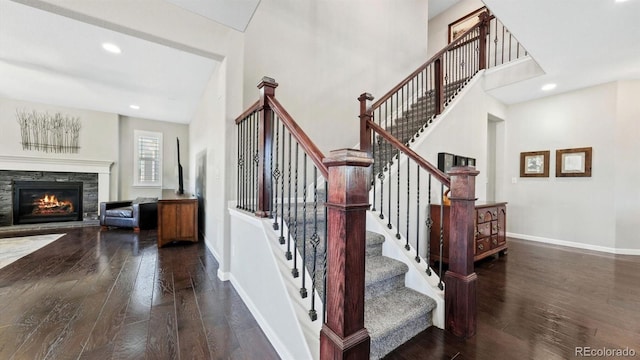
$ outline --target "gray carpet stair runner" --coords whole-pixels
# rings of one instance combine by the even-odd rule
[[[365,284],[365,325],[371,338],[371,359],[379,359],[427,328],[432,324],[431,314],[436,305],[435,300],[404,286],[405,276],[408,270],[407,264],[382,255],[382,247],[384,240],[384,235],[368,231],[366,235]],[[293,232],[297,231],[299,240],[297,246],[299,253],[303,253],[303,242],[307,256],[305,263],[307,270],[311,275],[314,261],[312,254],[314,250],[313,243],[310,239],[317,230],[320,239],[324,239],[324,211],[317,211],[318,215],[317,222],[308,219],[314,219],[313,206],[307,206],[305,210],[299,205],[297,226],[291,226]],[[316,245],[319,256],[316,260],[316,268],[317,290],[321,297],[324,291],[322,279],[323,272],[321,256],[325,250],[323,240]],[[305,231],[302,219],[305,211],[307,219]],[[307,238],[306,242],[301,240],[303,232]]]

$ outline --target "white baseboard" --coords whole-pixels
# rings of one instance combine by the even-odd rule
[[[506,235],[514,238],[539,242],[550,244],[570,247],[589,250],[609,253],[613,254],[626,255],[640,255],[640,249],[629,249],[615,248],[602,246],[569,241],[522,234],[507,232]]]
[[[220,264],[221,260],[220,262],[221,257],[206,239],[205,235],[204,239],[206,247],[210,252],[219,264]],[[221,281],[229,281],[230,279],[230,272],[224,272],[219,268],[218,267],[217,276]]]

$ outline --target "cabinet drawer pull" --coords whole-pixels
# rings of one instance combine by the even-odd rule
[[[479,250],[483,250],[484,248],[483,244],[479,244],[478,247]]]
[[[496,244],[498,243],[496,239],[493,239],[492,241],[494,245],[498,245]]]

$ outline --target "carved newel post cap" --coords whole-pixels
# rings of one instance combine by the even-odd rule
[[[257,86],[260,90],[261,89],[266,86],[274,88],[278,86],[278,84],[275,79],[274,79],[270,77],[264,76],[261,80]]]
[[[323,162],[327,167],[344,166],[342,165],[351,166],[367,167],[372,164],[374,160],[365,152],[359,150],[353,149],[340,149],[331,151],[328,156],[323,159]]]
[[[450,197],[451,200],[471,200],[475,201],[475,179],[479,172],[473,167],[465,166],[467,167],[453,167],[447,174],[451,176]]]

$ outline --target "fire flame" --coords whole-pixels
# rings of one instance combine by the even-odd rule
[[[35,214],[41,214],[64,213],[70,213],[74,211],[73,203],[70,201],[60,200],[59,201],[55,195],[44,194],[46,195],[42,198],[38,199],[34,205],[36,206],[33,212]]]

